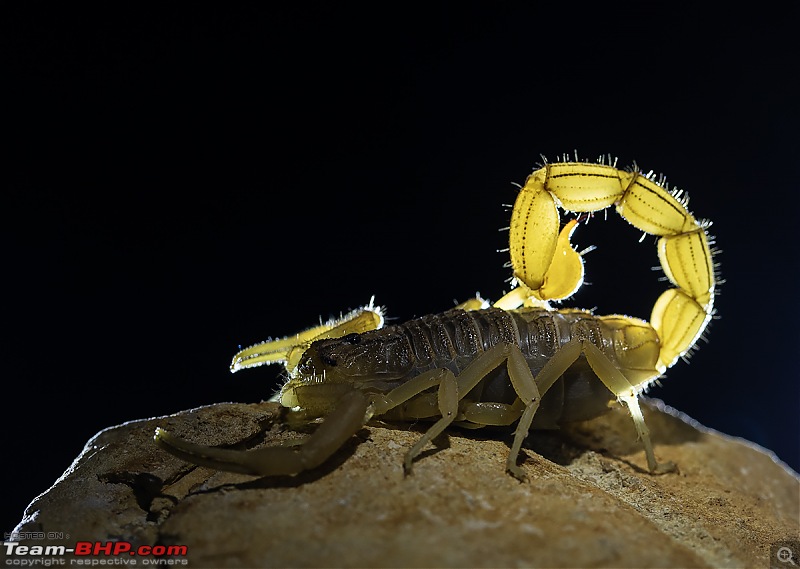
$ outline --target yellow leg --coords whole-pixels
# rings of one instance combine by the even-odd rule
[[[387,413],[392,409],[409,402],[403,413],[409,419],[412,411],[420,412],[419,418],[431,417],[429,401],[422,392],[438,384],[439,390],[436,399],[442,418],[424,434],[422,438],[406,455],[404,466],[407,473],[411,470],[413,460],[429,442],[437,436],[457,418],[459,401],[496,367],[506,361],[512,383],[525,407],[518,427],[514,445],[507,464],[509,472],[518,478],[524,480],[525,476],[523,472],[515,463],[522,441],[525,437],[540,400],[536,384],[518,346],[506,344],[497,344],[480,355],[456,377],[448,370],[432,370],[412,379],[388,393],[375,399],[371,407],[371,414],[378,415]],[[414,408],[415,400],[421,394],[423,403],[419,408]]]
[[[607,357],[595,346],[587,341],[583,341],[583,349],[589,364],[598,377],[617,397],[621,401],[627,405],[635,426],[638,435],[644,447],[649,470],[653,473],[659,474],[677,470],[672,462],[662,463],[657,462],[650,438],[649,430],[646,425],[638,401],[638,395],[634,387]]]
[[[659,474],[676,470],[672,462],[660,463],[656,460],[650,436],[638,403],[638,397],[634,387],[617,368],[595,345],[588,341],[573,340],[560,348],[536,376],[536,385],[542,397],[553,384],[583,353],[594,372],[607,388],[621,401],[627,405],[638,435],[642,442],[650,471]],[[525,425],[526,418],[524,413],[518,425],[512,450],[509,460],[515,460],[530,424]]]
[[[423,434],[419,441],[405,454],[403,467],[406,475],[411,473],[414,458],[418,456],[424,447],[443,432],[455,419],[458,411],[459,393],[457,382],[452,372],[447,369],[432,369],[402,384],[385,395],[374,397],[369,407],[368,416],[385,415],[395,408],[400,411],[397,415],[404,418],[426,418],[436,414],[435,410],[431,409],[430,400],[423,392],[438,385],[436,401],[441,418]]]
[[[530,369],[521,351],[518,346],[511,345],[508,359],[508,370],[510,379],[514,388],[525,407],[516,428],[511,450],[507,459],[506,470],[521,481],[525,481],[527,477],[524,472],[516,463],[522,443],[527,436],[535,413],[538,409],[541,399],[541,395]]]
[[[489,402],[470,402],[462,406],[463,410],[464,420],[469,423],[463,425],[467,428],[478,428],[489,425],[494,426],[507,426],[512,424],[520,418],[524,409],[524,405],[519,398],[513,404],[509,404]]]
[[[408,418],[414,417],[425,418],[437,414],[432,405],[435,400],[442,417],[406,455],[404,464],[406,471],[410,472],[413,460],[423,448],[453,422],[459,411],[458,402],[490,372],[505,361],[511,382],[520,401],[511,406],[488,403],[468,403],[462,408],[463,416],[458,418],[480,424],[510,424],[518,420],[506,466],[509,473],[521,480],[527,479],[525,473],[516,463],[523,443],[529,432],[534,416],[545,393],[581,355],[585,354],[593,370],[603,383],[629,407],[635,426],[644,446],[649,466],[652,472],[667,472],[675,467],[669,463],[661,464],[656,462],[646,425],[638,405],[634,387],[597,347],[587,341],[574,340],[561,347],[548,361],[535,379],[519,347],[515,345],[503,344],[497,345],[480,355],[455,378],[448,370],[433,370],[407,382],[375,402],[375,415],[385,413],[395,407],[408,402],[403,414]],[[423,392],[435,385],[439,385],[439,392],[434,399]]]
[[[411,449],[406,454],[404,461],[404,473],[410,474],[412,467],[413,459],[418,456],[424,447],[431,441],[440,435],[454,420],[458,411],[458,404],[459,400],[458,389],[455,377],[451,372],[447,371],[442,377],[438,391],[438,400],[441,417],[433,426],[429,428]]]

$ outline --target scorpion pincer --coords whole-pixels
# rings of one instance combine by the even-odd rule
[[[275,398],[304,418],[326,417],[320,426],[300,444],[243,451],[195,445],[157,428],[155,440],[162,448],[187,461],[213,468],[256,475],[290,475],[319,466],[373,417],[388,421],[434,421],[403,459],[405,472],[410,472],[415,457],[450,425],[473,428],[516,425],[505,469],[522,481],[526,475],[517,462],[523,442],[532,428],[555,428],[564,423],[590,419],[605,413],[616,400],[627,405],[652,474],[673,471],[674,463],[657,461],[638,401],[639,394],[693,348],[712,318],[717,272],[707,228],[711,222],[696,220],[687,209],[688,199],[680,190],[669,190],[664,181],[634,169],[622,171],[602,160],[595,162],[566,161],[544,165],[528,177],[515,202],[508,232],[513,289],[492,305],[478,297],[440,314],[428,315],[398,325],[384,326],[383,309],[372,304],[287,338],[259,343],[234,355],[231,371],[277,362],[284,363],[289,377]],[[581,309],[553,309],[548,302],[569,298],[583,283],[583,259],[569,242],[578,222],[575,218],[561,228],[559,209],[585,215],[614,205],[623,219],[647,234],[658,236],[658,254],[663,271],[674,286],[657,298],[649,322],[624,315],[599,316]]]

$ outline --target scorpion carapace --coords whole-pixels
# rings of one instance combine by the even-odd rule
[[[505,468],[520,480],[526,477],[516,458],[530,429],[593,418],[607,411],[616,400],[627,404],[652,473],[673,471],[674,464],[657,462],[637,396],[694,346],[712,317],[717,276],[706,222],[696,220],[687,209],[688,199],[679,191],[670,191],[663,181],[635,170],[622,171],[602,160],[596,163],[574,161],[546,164],[528,177],[513,207],[508,241],[514,288],[491,306],[479,296],[443,313],[421,317],[399,325],[384,326],[383,311],[372,304],[293,336],[257,344],[234,355],[231,371],[276,362],[284,363],[289,377],[275,398],[305,418],[325,417],[321,425],[301,444],[289,447],[270,447],[246,452],[195,445],[157,428],[155,439],[161,447],[186,460],[215,468],[258,475],[295,474],[321,464],[372,418],[434,422],[405,456],[404,470],[410,472],[414,458],[447,427],[516,426]],[[597,316],[586,310],[552,308],[547,301],[568,298],[583,282],[583,259],[569,242],[578,222],[575,218],[560,228],[559,209],[585,214],[613,206],[631,225],[658,238],[658,256],[667,278],[675,285],[656,300],[650,322],[622,315]]]

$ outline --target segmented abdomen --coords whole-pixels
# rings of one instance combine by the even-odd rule
[[[494,308],[472,311],[455,309],[442,313],[418,318],[382,332],[402,334],[407,339],[409,355],[414,362],[412,375],[437,367],[447,367],[457,374],[482,352],[501,342],[518,345],[532,370],[537,371],[555,354],[558,349],[575,337],[589,340],[603,350],[612,360],[616,359],[604,340],[600,322],[585,311],[561,311],[557,312],[533,308],[508,311]]]

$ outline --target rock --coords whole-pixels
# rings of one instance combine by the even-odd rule
[[[503,471],[511,435],[506,431],[452,431],[419,457],[410,476],[403,476],[402,456],[419,436],[419,430],[410,425],[365,427],[321,468],[292,477],[259,478],[194,467],[158,449],[151,439],[156,425],[200,444],[258,446],[294,437],[282,425],[277,404],[217,404],[164,417],[128,423],[99,432],[59,480],[30,504],[17,528],[25,545],[72,545],[77,541],[128,541],[133,545],[186,545],[190,567],[494,567],[531,566],[570,567],[767,567],[777,545],[800,543],[800,478],[771,454],[748,443],[712,432],[652,400],[643,405],[659,458],[679,463],[680,473],[655,476],[644,471],[645,460],[627,413],[619,407],[603,417],[556,432],[535,432],[529,437],[522,464],[530,479],[522,484]],[[70,532],[66,537],[47,532]]]

